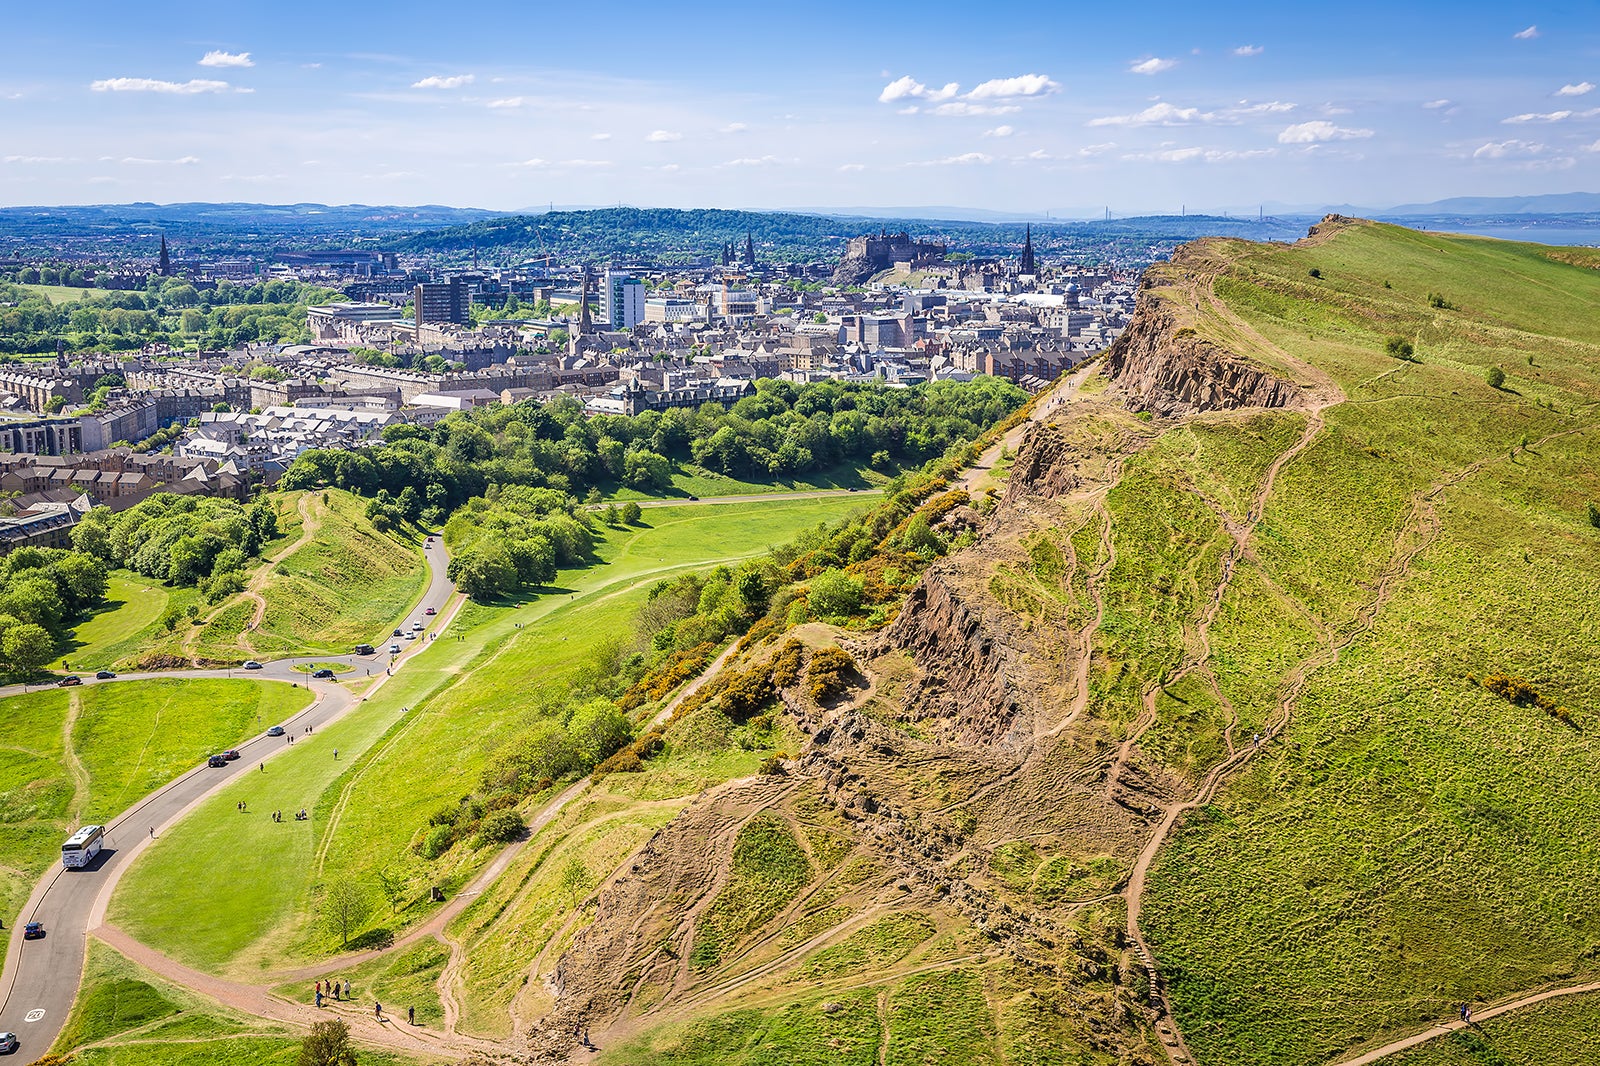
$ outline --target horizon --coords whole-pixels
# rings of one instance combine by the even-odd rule
[[[191,11],[170,1],[134,9],[110,6],[71,26],[39,8],[11,13],[0,102],[9,137],[0,164],[0,203],[23,206],[201,202],[451,204],[510,212],[553,201],[815,212],[901,211],[909,201],[1032,217],[1255,212],[1260,206],[1413,204],[1454,197],[1529,196],[1600,185],[1600,24],[1560,4],[1534,4],[1512,15],[1499,5],[1424,3],[1403,11],[1368,0],[1346,10],[1344,24],[1382,27],[1361,36],[1331,32],[1321,13],[1239,1],[1221,17],[1170,2],[1085,16],[1029,0],[989,8],[980,50],[959,31],[967,9],[941,1],[871,31],[854,10],[832,0],[808,7],[806,23],[762,11],[668,3],[641,14],[615,12],[588,48],[582,27],[539,38],[546,22],[501,2],[480,7],[470,25],[438,18],[435,6],[402,2],[378,18],[296,2],[266,11]]]

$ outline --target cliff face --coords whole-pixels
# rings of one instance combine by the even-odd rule
[[[1170,303],[1154,293],[1166,283],[1159,271],[1150,271],[1143,282],[1128,329],[1109,351],[1107,373],[1123,388],[1129,409],[1167,416],[1241,407],[1281,408],[1298,404],[1304,398],[1299,387],[1241,359],[1191,330],[1178,325]],[[1179,255],[1169,269],[1182,269]]]

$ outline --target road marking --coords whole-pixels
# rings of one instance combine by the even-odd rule
[[[33,1009],[26,1014],[24,1018],[24,1022],[37,1022],[43,1019],[46,1013],[45,1009]]]

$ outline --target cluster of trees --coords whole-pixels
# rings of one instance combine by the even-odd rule
[[[477,601],[491,601],[525,587],[547,584],[554,579],[558,566],[576,566],[586,564],[593,550],[593,537],[588,518],[571,495],[550,489],[511,485],[492,487],[486,496],[474,498],[458,509],[446,525],[443,534],[453,553],[446,573],[466,595]]]
[[[306,342],[306,306],[339,298],[332,290],[280,279],[246,286],[224,281],[201,289],[183,279],[153,277],[145,289],[119,290],[84,289],[81,298],[56,302],[34,290],[0,282],[0,301],[9,305],[0,310],[0,353],[33,353],[54,351],[58,340],[65,340],[71,350],[131,350],[150,343],[230,348],[253,342]]]
[[[116,515],[104,506],[91,509],[73,530],[73,546],[110,566],[127,568],[174,585],[198,586],[213,602],[244,587],[243,572],[247,560],[259,555],[262,544],[278,535],[277,518],[271,506],[263,500],[248,506],[230,500],[159,493]]]
[[[57,643],[103,599],[107,588],[107,569],[100,560],[76,550],[22,547],[0,557],[0,670],[17,677],[26,677],[52,660]]]
[[[418,504],[414,518],[433,525],[466,500],[483,495],[490,485],[544,487],[579,496],[604,486],[626,486],[653,493],[668,491],[675,467],[691,462],[724,474],[761,479],[820,471],[848,462],[869,462],[881,468],[926,461],[967,443],[1023,405],[1026,392],[1000,379],[980,378],[968,383],[941,382],[908,389],[827,382],[801,386],[774,380],[759,381],[756,393],[728,407],[719,404],[626,416],[587,417],[577,400],[490,406],[446,418],[430,429],[406,425],[386,428],[383,446],[362,451],[309,451],[289,468],[282,483],[288,489],[333,485],[370,497],[385,489],[393,498],[412,487]]]

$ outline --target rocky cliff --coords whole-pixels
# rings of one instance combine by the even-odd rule
[[[1175,287],[1171,274],[1185,271],[1182,249],[1167,268],[1149,270],[1141,286],[1130,325],[1109,352],[1107,372],[1123,389],[1129,409],[1167,416],[1241,407],[1282,408],[1296,405],[1304,398],[1299,387],[1247,362],[1181,323],[1171,292]]]

